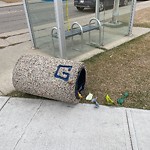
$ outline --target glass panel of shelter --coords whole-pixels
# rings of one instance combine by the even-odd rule
[[[40,51],[48,54],[49,55],[54,56],[54,51],[51,34],[51,31],[54,26],[56,26],[55,16],[54,5],[53,0],[25,0],[26,2],[27,10],[29,18],[30,24],[30,28],[31,26],[34,42],[35,48],[41,49],[40,50]],[[58,45],[57,41],[56,42],[57,44],[55,45]]]
[[[116,41],[122,38],[127,35],[128,35],[129,27],[130,16],[131,10],[131,5],[132,1],[130,0],[108,0],[104,0],[104,4],[105,8],[103,24],[104,28],[104,38],[103,42],[104,46],[111,43]],[[113,2],[110,2],[111,1]]]
[[[99,48],[100,47],[99,36],[99,32],[97,29],[93,30],[91,30],[90,35],[90,40],[89,37],[89,25],[90,21],[92,18],[96,18],[95,11],[95,9],[93,8],[86,8],[85,6],[84,10],[78,10],[74,4],[74,1],[70,0],[67,0],[63,2],[63,10],[64,14],[65,26],[66,32],[71,32],[71,28],[76,29],[77,29],[77,32],[80,32],[80,27],[79,27],[80,25],[83,31],[83,38],[80,34],[67,38],[66,39],[67,57],[67,58],[71,59],[72,58],[79,56],[87,52],[91,51],[95,48]],[[96,25],[97,23],[97,21],[96,20],[92,20],[91,25],[92,27]],[[103,14],[105,14],[102,12],[98,12]],[[102,33],[102,28],[101,30],[101,35]],[[103,18],[102,16],[101,19]],[[101,37],[102,39],[102,34]]]
[[[63,2],[64,21],[64,24],[66,32],[68,34],[67,32],[71,32],[71,28],[77,29],[77,32],[80,32],[80,27],[79,27],[80,25],[82,29],[86,29],[84,28],[89,25],[89,22],[91,18],[95,17],[94,9],[86,8],[82,11],[77,10],[77,9],[74,5],[74,1],[72,0],[67,0]],[[89,32],[84,32],[82,38],[81,34],[78,34],[74,36],[70,37],[66,37],[66,42],[67,54],[67,58],[70,59],[81,55],[89,51],[93,50],[93,48],[89,43]],[[93,38],[97,32],[97,30],[91,32],[91,38]],[[98,41],[98,39],[95,40]]]

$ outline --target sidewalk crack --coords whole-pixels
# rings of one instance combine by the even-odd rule
[[[38,112],[40,108],[43,103],[44,100],[42,100],[39,106],[35,112],[30,120],[27,124],[24,130],[24,131],[21,136],[18,140],[13,149],[14,150],[15,150],[18,144],[21,140],[25,133],[28,127],[32,121],[35,116]]]

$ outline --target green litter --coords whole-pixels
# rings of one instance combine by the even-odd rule
[[[127,97],[129,96],[129,93],[128,92],[124,92],[122,95],[122,97],[117,99],[117,103],[120,105],[122,105]]]

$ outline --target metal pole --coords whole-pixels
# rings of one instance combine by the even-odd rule
[[[64,24],[64,20],[63,9],[62,0],[54,0],[55,14],[57,26],[58,37],[59,39],[59,43],[60,57],[62,58],[66,58],[66,46],[65,33]]]
[[[117,24],[118,20],[119,12],[119,6],[120,0],[114,0],[113,12],[112,17],[112,23]]]
[[[99,19],[99,10],[100,0],[96,0],[96,6],[94,7],[96,7],[95,11],[95,15],[96,19],[100,20]]]
[[[131,36],[132,35],[132,31],[134,20],[135,13],[136,7],[136,0],[132,0],[131,8],[130,19],[129,25],[128,36]]]
[[[34,33],[31,25],[31,21],[29,13],[29,8],[28,7],[27,0],[23,0],[23,4],[26,17],[28,27],[31,40],[32,44],[32,47],[35,48],[36,48],[36,45]]]

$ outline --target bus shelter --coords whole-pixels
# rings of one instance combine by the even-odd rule
[[[132,35],[133,22],[136,3],[136,0],[125,0],[121,3],[122,0],[112,0],[112,2],[109,0],[95,0],[94,7],[90,8],[86,7],[83,9],[78,9],[79,6],[75,6],[75,0],[24,0],[24,7],[25,11],[32,43],[33,47],[39,49],[45,53],[49,54],[50,56],[62,58],[69,59],[85,54],[90,51],[94,48],[102,48],[107,44],[111,43],[120,39],[126,36]],[[84,0],[79,0],[79,4],[84,7]]]

